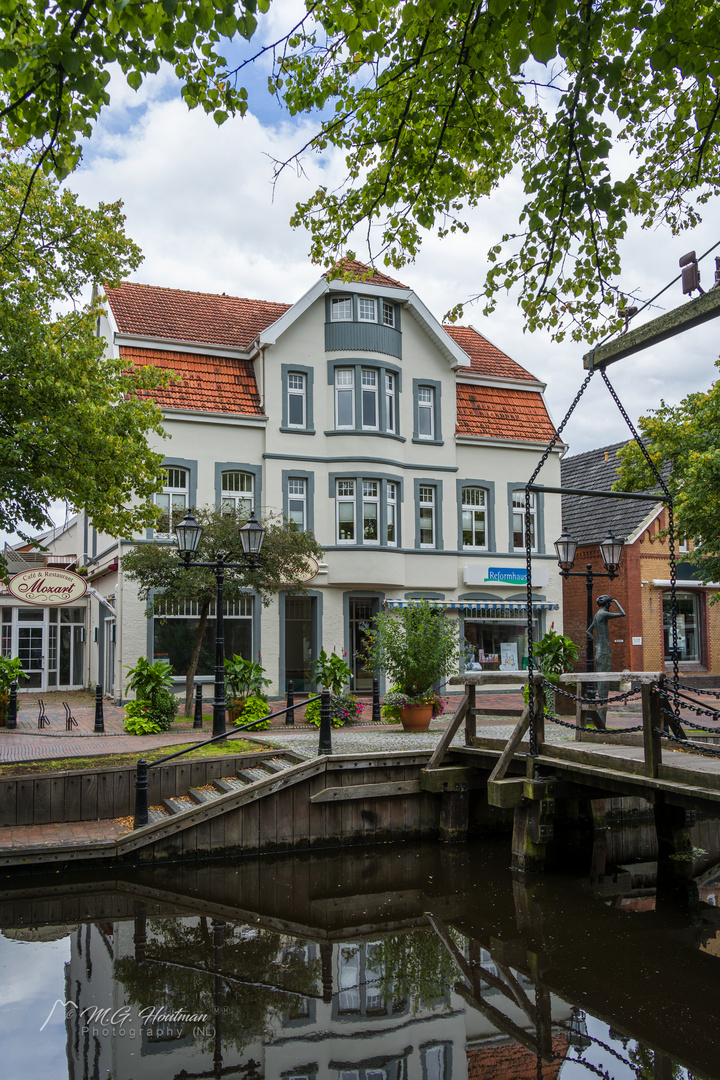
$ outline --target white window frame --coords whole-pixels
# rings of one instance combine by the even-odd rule
[[[221,476],[221,491],[220,504],[222,513],[236,513],[249,514],[254,505],[255,490],[253,474],[240,470],[225,470]],[[238,478],[239,487],[225,486],[230,483],[230,478]]]
[[[343,545],[350,544],[355,545],[357,541],[356,496],[356,481],[352,479],[337,479],[336,484],[336,542]],[[340,506],[348,504],[352,506],[352,530],[353,534],[351,538],[340,538]]]
[[[307,531],[307,480],[303,477],[289,477],[287,481],[288,519],[295,522],[299,529],[303,531]],[[293,516],[293,512],[299,513],[301,520],[297,521]],[[293,503],[297,504],[293,509]]]
[[[343,297],[331,297],[330,308],[331,321],[353,321],[353,301],[351,296],[345,296]]]
[[[463,550],[487,550],[488,528],[487,501],[487,494],[485,489],[477,486],[469,486],[461,489],[461,511],[462,515],[461,522],[462,544]],[[476,534],[476,524],[479,516],[482,520],[482,529],[485,539],[484,544],[466,543],[464,535],[466,530],[465,521],[466,514],[471,514],[471,534],[474,542]],[[477,494],[478,502],[473,500]]]
[[[398,527],[397,509],[398,505],[398,484],[393,481],[387,481],[386,486],[386,542],[388,546],[397,547]],[[391,528],[392,530],[392,540],[391,537]]]
[[[422,548],[435,548],[437,539],[436,516],[436,488],[431,485],[419,485],[418,490],[418,511],[420,546]],[[423,530],[422,515],[423,508],[430,509],[430,521],[431,541],[423,541],[422,537],[423,531],[427,531],[427,529]]]
[[[300,372],[290,372],[287,376],[287,426],[290,428],[296,428],[301,429],[307,427],[307,378],[305,374]],[[291,420],[291,400],[300,398],[302,420],[299,422]],[[297,385],[292,385],[295,379]]]
[[[358,321],[372,322],[377,323],[377,306],[374,298],[366,297],[358,297]]]
[[[362,480],[362,543],[368,545],[379,545],[381,533],[380,518],[380,482],[375,480]],[[374,506],[374,515],[376,538],[370,538],[366,537],[366,506]]]
[[[383,300],[382,305],[382,321],[383,325],[393,328],[395,327],[395,308],[393,304],[387,301]]]
[[[525,491],[521,489],[513,491],[512,497],[513,539],[513,551],[525,550],[525,530],[526,524],[525,517],[528,512],[531,520],[531,535],[532,539],[531,550],[537,552],[538,536],[537,502],[535,493],[531,492],[529,510],[525,506]],[[521,523],[521,538],[522,542],[519,546],[515,542],[516,529],[515,524],[516,517],[520,517]]]
[[[362,430],[366,430],[375,431],[379,430],[379,374],[378,369],[372,368],[362,368],[360,377],[361,379],[361,418]],[[375,423],[365,424],[365,406],[366,398],[372,398],[375,417]]]
[[[396,378],[394,373],[385,371],[385,393],[386,415],[386,432],[392,434],[396,434]]]
[[[355,430],[355,368],[336,368],[335,373],[335,426],[336,430]],[[351,423],[341,425],[339,421],[340,413],[340,394],[349,392],[350,396],[351,406],[350,410],[351,416]],[[347,382],[343,382],[341,377],[345,376],[346,374],[350,376]]]
[[[174,537],[173,518],[176,511],[182,511],[178,521],[183,517],[189,506],[189,487],[190,475],[189,470],[176,466],[167,466],[166,471],[167,481],[162,490],[154,496],[154,504],[164,509],[168,519],[169,531],[164,532],[161,527],[154,530],[155,537]]]
[[[417,389],[418,429],[418,439],[435,440],[435,391],[434,387],[420,385]],[[429,432],[422,432],[421,416],[425,415],[429,417]]]

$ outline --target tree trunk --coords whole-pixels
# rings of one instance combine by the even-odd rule
[[[194,683],[204,632],[208,618],[210,605],[209,601],[204,603],[200,611],[199,621],[186,676],[185,705],[184,714],[187,719],[193,714],[194,702]]]

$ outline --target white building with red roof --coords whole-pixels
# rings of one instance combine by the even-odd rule
[[[279,511],[315,534],[326,556],[303,596],[281,592],[268,609],[251,593],[227,612],[226,651],[261,657],[275,692],[283,694],[290,679],[300,691],[312,687],[311,663],[321,648],[347,652],[356,690],[368,690],[371,676],[362,663],[362,632],[382,606],[397,607],[423,595],[455,612],[475,660],[485,667],[522,667],[527,648],[524,523],[529,513],[534,544],[533,616],[538,633],[560,618],[561,589],[552,546],[561,529],[560,496],[539,493],[526,509],[523,488],[555,430],[543,397],[544,385],[471,326],[443,326],[409,287],[360,263],[346,262],[342,278],[322,278],[293,305],[178,290],[127,282],[107,292],[107,316],[99,325],[109,350],[133,363],[171,368],[180,378],[154,395],[163,412],[168,438],[161,443],[168,478],[157,504],[177,510],[211,504]],[[100,681],[120,699],[125,668],[142,655],[169,659],[181,684],[184,662],[177,643],[198,615],[191,610],[149,623],[135,585],[122,575],[123,551],[154,536],[119,540],[98,535],[84,522],[84,557],[98,602],[88,600],[83,681]],[[552,452],[541,481],[558,486],[562,443]],[[211,683],[212,668],[198,673]]]

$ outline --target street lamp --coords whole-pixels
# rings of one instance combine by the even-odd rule
[[[565,532],[554,544],[561,575],[566,579],[572,576],[585,577],[587,593],[587,627],[592,623],[594,616],[592,598],[594,578],[606,577],[612,580],[617,576],[624,541],[618,539],[611,534],[599,544],[599,549],[607,572],[594,571],[591,563],[586,563],[586,571],[572,571],[578,542]],[[594,641],[588,634],[586,641],[586,671],[590,672],[594,671]],[[588,697],[594,696],[593,687],[588,687]]]
[[[242,562],[229,562],[224,552],[217,552],[214,562],[201,562],[193,558],[199,547],[203,529],[189,510],[175,529],[176,538],[183,568],[204,567],[214,571],[217,585],[216,602],[216,636],[215,695],[213,705],[213,737],[224,734],[226,730],[225,711],[224,632],[224,604],[223,593],[225,569],[242,569],[257,570],[261,564],[260,556],[265,536],[265,529],[257,520],[253,509],[248,521],[239,531],[242,548]]]

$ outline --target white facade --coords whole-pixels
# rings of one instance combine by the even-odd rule
[[[347,652],[357,690],[368,690],[371,676],[362,668],[361,630],[381,607],[424,594],[449,607],[461,621],[474,659],[486,666],[521,665],[526,652],[525,551],[516,534],[524,512],[517,502],[552,432],[538,381],[475,332],[479,356],[468,355],[411,291],[374,274],[368,280],[320,282],[281,316],[255,311],[256,302],[126,285],[110,294],[108,317],[99,328],[110,348],[139,362],[183,364],[183,383],[159,395],[169,438],[159,443],[169,470],[165,505],[198,506],[239,499],[259,514],[280,511],[313,531],[326,556],[304,597],[282,591],[267,609],[252,594],[226,618],[226,650],[260,654],[274,693],[283,695],[291,678],[297,691],[311,689],[311,662],[321,648]],[[80,515],[72,539],[78,566],[86,566],[93,591],[87,598],[82,682],[99,682],[119,700],[123,696],[124,670],[142,655],[168,657],[181,685],[184,620],[149,623],[135,585],[123,576],[123,553],[153,535],[122,540],[100,535]],[[532,510],[536,552],[532,560],[536,631],[561,625],[561,589],[552,543],[561,532],[560,496],[540,493]],[[230,304],[244,304],[264,327],[232,346],[220,324]],[[559,486],[561,444],[550,456],[540,481]],[[144,302],[169,316],[156,318],[151,334],[140,310]],[[60,552],[71,542],[69,533],[49,540],[50,551]],[[250,407],[237,403],[240,383],[248,389]],[[199,677],[212,682],[212,668],[206,664]],[[506,410],[499,430],[498,411]]]

